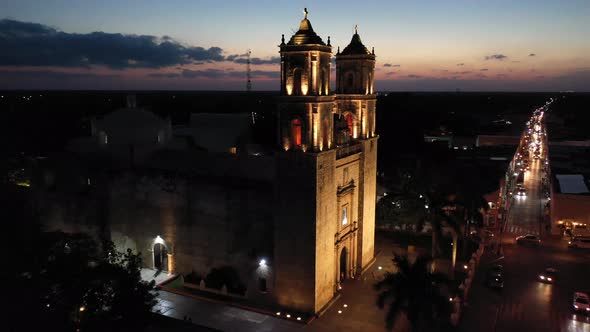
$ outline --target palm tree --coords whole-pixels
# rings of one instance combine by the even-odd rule
[[[432,257],[439,257],[442,251],[443,241],[439,241],[444,237],[444,231],[445,229],[450,231],[452,238],[452,271],[451,276],[453,276],[456,264],[456,260],[458,247],[458,238],[461,233],[461,227],[462,221],[457,218],[457,207],[453,199],[434,197],[431,200],[431,219],[433,231],[432,232]]]
[[[441,330],[449,326],[449,320],[452,307],[447,295],[443,294],[444,288],[449,284],[449,280],[443,274],[431,272],[430,264],[432,260],[429,256],[419,256],[412,265],[406,256],[395,255],[393,261],[397,268],[397,273],[387,272],[383,280],[373,286],[378,292],[377,304],[380,309],[388,306],[385,320],[387,329],[391,331],[403,314],[407,318],[414,332]]]

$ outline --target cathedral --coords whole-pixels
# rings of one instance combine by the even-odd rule
[[[37,208],[46,229],[89,233],[110,238],[120,250],[131,249],[142,254],[145,267],[185,276],[190,274],[200,276],[208,289],[212,270],[223,268],[235,272],[236,277],[224,284],[228,292],[255,305],[306,314],[320,313],[337,294],[344,280],[359,277],[374,261],[377,147],[374,82],[375,54],[364,46],[356,29],[349,44],[336,52],[336,88],[330,87],[332,48],[329,36],[326,42],[314,32],[306,10],[297,32],[287,41],[283,35],[280,45],[280,95],[277,99],[277,123],[276,144],[272,153],[241,153],[235,146],[195,149],[179,140],[180,130],[172,127],[169,119],[162,119],[131,102],[125,107],[92,122],[92,136],[80,139],[69,145],[69,157],[46,162],[36,178]],[[206,118],[208,128],[216,121],[230,122],[230,116],[210,115]],[[190,128],[182,128],[183,136],[190,132]]]

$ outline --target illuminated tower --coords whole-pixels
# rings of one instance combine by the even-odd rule
[[[357,268],[362,269],[374,258],[374,237],[376,190],[377,153],[377,142],[378,138],[375,133],[376,121],[376,96],[374,92],[374,81],[375,55],[374,50],[369,51],[362,42],[358,32],[359,27],[355,26],[355,32],[350,42],[342,51],[336,54],[336,95],[337,113],[340,119],[344,120],[348,126],[348,133],[353,143],[360,145],[361,151],[359,163],[358,200],[358,229]]]
[[[331,48],[329,37],[327,45],[313,30],[305,12],[298,31],[285,43],[284,35],[280,44],[281,66],[281,95],[278,100],[278,143],[283,151],[275,155],[277,164],[273,264],[274,271],[273,300],[279,305],[293,311],[316,313],[321,311],[338,292],[345,279],[358,277],[370,264],[374,256],[374,227],[375,189],[377,139],[374,135],[375,96],[373,92],[372,79],[375,58],[373,54],[355,54],[360,38],[355,33],[355,41],[342,57],[341,63],[346,72],[351,71],[359,83],[343,91],[341,96],[330,93],[330,72]],[[347,139],[335,141],[335,132],[343,128],[342,115],[351,114],[350,120],[359,128],[354,131],[343,130]],[[341,112],[339,103],[350,108]],[[333,125],[336,119],[340,120],[338,126]]]
[[[299,29],[286,44],[284,34],[280,45],[281,65],[281,97],[279,101],[280,137],[280,143],[284,150],[299,149],[306,151],[322,151],[333,147],[333,108],[334,96],[330,94],[330,72],[331,48],[329,36],[327,44],[315,33],[310,22],[307,18],[308,12],[304,9],[304,17],[300,24]]]
[[[375,136],[375,119],[376,97],[374,93],[374,79],[375,57],[374,51],[370,52],[361,41],[358,31],[358,27],[355,26],[355,32],[349,45],[345,47],[343,51],[336,54],[336,87],[338,107],[338,113],[345,118],[348,124],[350,134],[354,139],[359,138],[366,139]]]

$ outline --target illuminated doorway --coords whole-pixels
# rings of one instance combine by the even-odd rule
[[[156,270],[163,271],[167,271],[168,269],[168,253],[165,245],[160,243],[156,243],[154,246],[154,267]]]
[[[340,259],[340,267],[339,271],[340,277],[340,282],[344,281],[347,277],[347,249],[348,248],[344,247],[341,252]]]

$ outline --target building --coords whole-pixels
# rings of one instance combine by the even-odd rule
[[[375,132],[376,96],[374,92],[375,54],[364,46],[356,30],[349,45],[336,54],[336,94],[330,87],[332,49],[329,36],[326,43],[314,32],[306,12],[297,32],[287,41],[283,37],[280,45],[281,67],[280,95],[277,99],[277,142],[271,153],[250,153],[243,140],[249,130],[240,121],[249,118],[208,115],[194,116],[191,126],[173,129],[168,121],[141,109],[131,100],[126,109],[118,110],[93,122],[92,137],[77,140],[70,145],[69,154],[48,159],[38,172],[35,182],[38,212],[47,228],[72,232],[83,231],[112,239],[120,250],[130,249],[142,253],[146,267],[185,275],[190,274],[209,284],[220,270],[226,272],[221,281],[228,291],[252,304],[310,314],[318,313],[335,297],[345,279],[359,276],[374,260],[374,235],[376,188],[377,136]],[[225,136],[213,145],[206,142],[216,134]],[[208,127],[207,133],[193,129]]]
[[[582,227],[586,228],[590,223],[590,146],[581,142],[573,143],[569,142],[552,142],[549,147],[549,160],[550,166],[547,179],[544,182],[548,184],[548,192],[550,199],[548,206],[548,211],[551,230],[552,234],[558,234],[565,229],[573,229]]]

